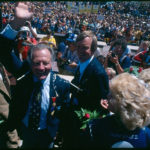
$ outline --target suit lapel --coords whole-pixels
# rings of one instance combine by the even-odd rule
[[[71,81],[72,83],[78,86],[80,81],[79,82],[80,74],[79,67],[78,67],[75,73],[74,79]]]
[[[80,83],[81,83],[86,80],[91,70],[92,69],[90,69],[93,63],[94,59],[93,57],[93,60],[89,63],[84,72],[81,78]]]
[[[56,92],[55,91],[56,87],[55,86],[57,85],[54,84],[56,79],[54,73],[52,71],[50,74],[50,92],[49,90],[50,94],[50,109],[52,105],[52,97],[56,97]]]
[[[56,97],[56,92],[55,91],[56,87],[55,86],[57,85],[54,84],[56,79],[56,78],[53,72],[51,72],[50,79],[50,97]]]

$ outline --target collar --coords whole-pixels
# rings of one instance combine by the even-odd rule
[[[93,54],[91,57],[92,58],[90,58],[84,62],[79,62],[80,72],[81,73],[83,73],[85,69],[92,60],[93,60],[94,56]]]
[[[50,77],[50,72],[47,77],[45,79],[41,80],[42,84],[49,84],[50,82],[49,83]],[[38,82],[39,81],[36,76],[33,75],[33,80],[34,82]]]
[[[84,66],[82,65],[88,64],[93,60],[94,56],[93,54],[89,59],[84,62],[80,62],[79,60],[79,66]]]

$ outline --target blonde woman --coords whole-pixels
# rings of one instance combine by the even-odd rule
[[[112,79],[110,83],[110,93],[108,96],[108,107],[109,111],[114,112],[114,114],[110,116],[108,116],[102,119],[94,120],[90,121],[86,130],[86,135],[83,143],[86,141],[86,144],[88,147],[97,148],[103,147],[108,148],[134,148],[145,148],[150,147],[150,129],[146,126],[150,124],[150,92],[145,86],[144,82],[140,82],[140,80],[134,76],[128,73],[122,73]],[[91,143],[89,144],[87,145],[87,143]]]
[[[144,82],[148,84],[150,87],[150,68],[146,68],[148,69],[141,70],[143,71],[139,73],[139,79],[144,80]]]

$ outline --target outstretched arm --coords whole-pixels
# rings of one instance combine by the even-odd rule
[[[21,26],[25,24],[26,21],[30,20],[33,14],[32,10],[34,9],[28,7],[31,6],[30,2],[17,2],[15,5],[15,16],[13,21],[11,22],[10,23],[11,27],[16,30],[19,30]]]
[[[15,42],[14,40],[18,32],[16,31],[20,29],[20,27],[24,25],[24,23],[32,17],[33,13],[29,7],[30,6],[31,6],[30,2],[18,2],[16,3],[15,4],[15,15],[14,20],[9,23],[3,30],[0,34],[0,47],[1,53],[0,58],[0,62],[3,63],[3,64],[9,72],[16,76],[19,76],[23,74],[21,73],[25,73],[28,69],[29,68],[27,63],[25,62],[22,63],[12,51],[15,47]]]

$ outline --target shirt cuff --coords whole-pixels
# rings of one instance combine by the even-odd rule
[[[12,28],[8,23],[7,25],[0,34],[1,34],[5,37],[11,40],[15,39],[16,35],[17,36],[18,33],[19,32],[13,29]]]

